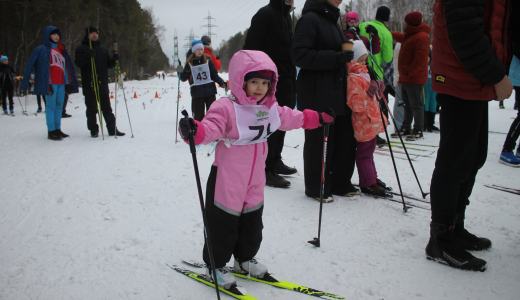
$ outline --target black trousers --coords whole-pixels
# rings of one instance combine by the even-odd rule
[[[270,171],[274,171],[277,162],[282,159],[282,154],[286,132],[284,131],[276,130],[268,139],[268,153],[266,159],[266,172]],[[280,106],[286,106],[294,110],[296,104],[294,92],[281,92],[277,90],[275,95]]]
[[[43,101],[46,106],[46,96],[44,95],[35,95],[37,96],[37,100],[38,108],[40,109],[42,108],[41,101],[43,97]]]
[[[211,170],[207,183],[205,211],[207,218],[207,229],[210,235],[215,265],[216,268],[224,267],[233,255],[237,261],[242,262],[252,259],[257,254],[261,244],[262,238],[263,223],[262,222],[263,206],[256,210],[248,213],[243,213],[239,216],[228,213],[214,205],[215,189],[218,167],[212,165]],[[203,251],[203,260],[209,267],[210,263],[207,244],[205,243]]]
[[[431,199],[432,221],[447,224],[452,224],[456,214],[464,214],[469,201],[478,171],[484,164],[487,158],[488,140],[488,101],[465,100],[445,94],[437,94],[437,101],[441,107],[440,116],[440,143],[431,182]]]
[[[64,101],[63,106],[62,114],[65,114],[66,113],[66,109],[69,97],[69,94],[65,93],[64,97]]]
[[[325,184],[324,195],[337,194],[341,195],[347,193],[351,183],[351,178],[354,172],[355,164],[356,141],[354,137],[354,132],[351,119],[351,110],[348,114],[336,117],[335,122],[330,127],[328,139],[325,174]],[[322,164],[324,135],[324,128],[320,127],[312,130],[305,130],[305,142],[303,152],[305,188],[309,194],[319,196],[320,194]]]
[[[205,115],[205,113],[210,107],[212,103],[216,100],[216,96],[215,95],[203,98],[192,98],[192,108],[193,118],[198,121],[202,121]]]
[[[97,132],[99,131],[99,127],[97,123],[97,118],[98,110],[97,103],[96,99],[94,95],[85,95],[86,114],[87,120],[87,126],[89,130]],[[112,110],[110,100],[108,92],[107,94],[101,94],[100,97],[101,111],[105,120],[105,124],[109,134],[115,133],[115,118]]]
[[[513,122],[507,135],[503,148],[503,150],[511,152],[513,151],[516,145],[516,141],[517,141],[520,135],[520,108],[519,108],[516,119]],[[516,103],[520,104],[520,87],[514,87],[515,91],[515,99]]]
[[[1,94],[2,106],[4,110],[7,110],[7,96],[9,99],[9,108],[10,110],[14,110],[13,91],[13,87],[11,84],[10,86],[6,86],[2,89]]]

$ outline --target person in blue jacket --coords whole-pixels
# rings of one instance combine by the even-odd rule
[[[43,32],[44,43],[33,50],[26,66],[21,88],[22,91],[27,91],[31,74],[34,69],[34,95],[46,95],[46,120],[48,132],[48,139],[55,140],[60,140],[69,136],[61,131],[61,124],[62,110],[65,94],[78,93],[78,85],[72,61],[66,49],[66,45],[61,41],[61,33],[59,29],[53,26],[47,26]]]

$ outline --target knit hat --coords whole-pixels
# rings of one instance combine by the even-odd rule
[[[0,62],[2,63],[7,60],[8,62],[8,57],[6,56],[1,56]]]
[[[249,79],[256,78],[267,80],[270,80],[271,82],[272,78],[273,72],[269,70],[263,70],[259,71],[253,71],[246,74],[244,78],[244,81],[248,81]]]
[[[381,6],[377,9],[376,16],[376,20],[385,21],[383,22],[389,21],[390,12],[390,8],[386,6]]]
[[[345,22],[347,23],[351,21],[355,21],[359,22],[359,17],[357,13],[353,11],[351,11],[347,13],[345,17]]]
[[[87,28],[86,29],[86,35],[88,36],[90,33],[95,32],[99,34],[99,32],[97,28],[92,26],[91,26]]]
[[[354,61],[358,62],[357,61],[360,57],[366,54],[368,54],[366,47],[363,41],[361,40],[356,40],[355,39],[353,48],[354,54],[353,62]]]
[[[208,45],[208,47],[211,42],[211,38],[207,36],[203,36],[202,35],[201,40],[203,44],[203,45],[207,45]]]
[[[193,40],[192,44],[192,48],[191,49],[193,54],[196,50],[200,49],[204,50],[204,48],[203,44],[201,40]]]
[[[58,30],[57,28],[53,30],[49,35],[49,36],[56,33],[59,34],[60,34],[59,28]]]
[[[417,11],[416,11],[408,13],[405,17],[404,20],[408,25],[413,26],[419,26],[422,22],[423,15],[419,12]]]

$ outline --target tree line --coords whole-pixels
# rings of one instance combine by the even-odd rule
[[[51,25],[59,28],[62,34],[61,38],[73,59],[75,50],[85,36],[85,27],[94,26],[98,28],[101,43],[111,50],[117,40],[122,72],[126,72],[128,78],[134,78],[143,73],[153,74],[158,70],[169,68],[169,60],[161,48],[160,41],[163,37],[164,27],[157,22],[151,8],[142,8],[137,0],[66,0],[0,0],[0,22],[1,26],[0,55],[8,55],[10,64],[14,67],[18,74],[22,75],[31,52],[38,46],[43,43],[43,31],[45,27]],[[75,71],[79,75],[79,68]]]
[[[423,14],[423,22],[425,22],[433,28],[433,5],[436,0],[363,0],[351,1],[345,3],[345,9],[341,12],[341,16],[338,21],[342,28],[346,30],[346,26],[344,19],[347,12],[354,11],[358,13],[361,22],[370,21],[375,20],[376,11],[379,6],[384,5],[388,6],[391,10],[390,20],[386,23],[389,30],[403,32],[403,26],[404,18],[409,12],[418,11]],[[239,32],[227,40],[226,44],[221,48],[216,50],[220,56],[222,66],[221,71],[227,72],[229,66],[229,62],[234,53],[242,49],[247,35],[248,29],[244,31]],[[297,23],[301,16],[293,12],[292,16],[293,26],[293,32]]]

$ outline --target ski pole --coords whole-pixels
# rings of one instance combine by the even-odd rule
[[[395,161],[391,143],[389,143],[389,149],[391,156],[394,169],[394,170],[398,184],[399,190],[401,195],[403,207],[403,211],[406,213],[412,207],[408,207],[405,202],[399,176]],[[389,138],[388,130],[387,132],[387,127],[382,110],[381,103],[378,101],[380,113],[387,140],[391,140]],[[383,98],[384,100],[384,96],[383,94]]]
[[[175,143],[179,142],[178,141],[177,139],[178,129],[178,125],[179,119],[178,121],[179,108],[180,90],[180,72],[178,72],[178,85],[177,102],[176,119],[175,139]],[[179,66],[182,66],[180,60],[178,60]]]
[[[115,79],[116,77],[115,84],[115,88],[114,86],[115,94],[115,112],[114,127],[115,129],[114,134],[116,140],[117,138],[117,93],[118,75],[118,60],[116,60],[116,64],[117,66],[115,69]],[[117,41],[114,41],[114,49],[116,55],[117,53]]]
[[[186,110],[183,110],[182,113],[183,117],[188,120],[190,125],[190,132],[188,138],[189,142],[190,150],[192,157],[197,185],[197,187],[201,209],[204,227],[204,238],[207,245],[208,255],[210,259],[210,263],[215,287],[218,299],[220,300],[220,291],[219,291],[217,278],[215,266],[211,241],[210,235],[207,224],[207,215],[206,210],[204,206],[204,200],[202,192],[201,183],[199,173],[194,140],[195,130],[192,124],[193,120],[189,118],[189,116]]]
[[[24,108],[22,103],[20,99],[18,94],[17,93],[17,97],[19,101],[22,111],[22,113],[26,115],[27,117],[28,115],[27,113],[26,110],[24,112]],[[15,86],[15,85],[13,80],[11,76],[11,74],[8,74],[11,81],[12,87],[13,85],[13,91]]]
[[[324,134],[323,132],[324,138],[323,146],[322,167],[321,175],[320,196],[320,201],[319,218],[318,235],[317,239],[316,237],[312,240],[311,240],[307,242],[317,247],[320,247],[321,228],[322,218],[323,203],[324,193],[325,178],[326,158],[327,148],[330,123],[326,123],[325,125],[324,123]]]
[[[424,200],[429,193],[425,193],[423,190],[415,170],[412,162],[409,155],[404,142],[398,128],[397,132],[402,145],[404,150],[405,150],[408,160],[420,189],[423,197]],[[370,57],[373,64],[373,65],[377,66],[379,70],[383,75],[384,79],[386,79],[390,84],[394,90],[395,92],[395,88],[384,74],[384,72],[377,62],[375,60],[372,54],[373,53],[369,53],[369,57]],[[384,95],[383,96],[384,102],[388,112],[392,119],[392,121],[395,125],[395,120]],[[361,40],[357,32],[354,31],[359,40]],[[398,93],[395,93],[400,102],[401,101],[402,101],[398,95]],[[390,140],[387,136],[387,139],[389,142],[390,145]],[[371,44],[371,39],[370,42]]]
[[[123,91],[123,96],[125,101],[126,111],[127,109],[127,114],[132,135],[131,138],[134,138],[133,130],[132,127],[129,112],[127,102],[126,96],[124,92],[124,87],[123,80],[121,80],[121,84]],[[116,66],[120,71],[119,67],[119,63],[120,62],[116,61]]]
[[[91,57],[91,64],[93,80],[93,88],[97,104],[99,121],[100,121],[100,125],[102,133],[103,141],[104,139],[104,133],[101,108],[99,90],[98,79],[97,75],[95,62],[94,57]],[[90,27],[88,27],[89,43],[90,50],[93,50],[90,35]]]

